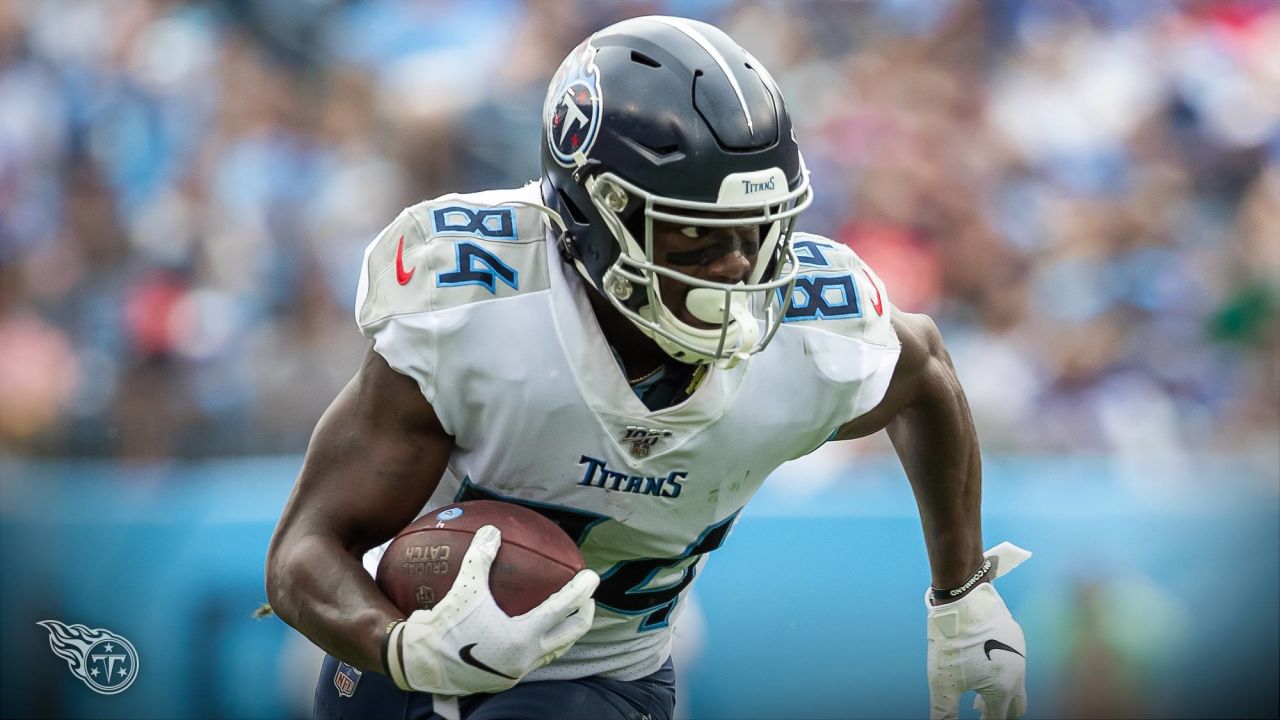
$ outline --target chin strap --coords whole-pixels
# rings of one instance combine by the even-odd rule
[[[729,312],[738,327],[738,349],[729,356],[721,359],[716,362],[717,369],[731,369],[751,357],[749,349],[754,347],[759,338],[760,333],[758,325],[747,304],[740,302],[735,302],[730,305]]]
[[[747,359],[750,354],[749,349],[754,347],[760,338],[760,329],[756,319],[750,310],[748,302],[743,301],[730,303],[729,312],[738,325],[739,331],[739,350],[732,355],[736,362]]]

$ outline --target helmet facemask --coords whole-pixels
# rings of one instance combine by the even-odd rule
[[[798,264],[791,242],[795,219],[812,202],[807,172],[802,172],[798,187],[790,191],[780,170],[763,171],[725,176],[717,202],[694,201],[654,195],[608,171],[586,177],[584,184],[589,198],[620,248],[616,261],[605,270],[599,290],[619,312],[675,359],[692,364],[712,363],[728,369],[767,346],[780,326],[791,297]],[[659,264],[654,257],[654,225],[657,221],[683,226],[714,228],[761,225],[759,250],[746,280],[733,284],[702,279]],[[690,287],[684,298],[684,308],[706,328],[683,321],[663,297],[659,277],[666,277]],[[642,229],[644,242],[638,241],[630,228]]]

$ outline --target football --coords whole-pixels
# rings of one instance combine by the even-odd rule
[[[479,500],[448,505],[433,510],[403,529],[389,544],[378,565],[376,583],[396,607],[407,615],[416,610],[432,608],[451,588],[476,531],[486,525],[494,525],[502,532],[501,544],[490,572],[490,588],[498,606],[509,615],[516,616],[529,611],[559,589],[586,566],[582,556],[572,539],[555,523],[532,510],[510,503],[487,500]]]

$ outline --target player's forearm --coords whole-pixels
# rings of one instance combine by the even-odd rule
[[[907,474],[917,501],[932,572],[932,585],[939,588],[955,588],[964,583],[976,569],[982,558],[981,519],[981,464],[978,440],[965,397],[945,349],[938,343],[930,358],[921,392],[911,406],[905,409],[888,425],[887,430]]]
[[[337,541],[310,535],[291,543],[286,540],[268,559],[267,592],[274,612],[326,652],[360,669],[384,672],[381,644],[386,625],[402,616],[377,587],[358,559],[349,554]]]

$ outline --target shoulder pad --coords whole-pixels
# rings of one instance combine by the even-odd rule
[[[879,345],[896,346],[899,342],[891,324],[889,296],[883,282],[850,247],[823,237],[805,233],[796,233],[792,240],[800,265],[790,305],[784,317],[784,323],[814,327]]]
[[[425,312],[548,289],[544,216],[536,183],[523,188],[467,194],[451,194],[407,208],[367,246],[363,259],[355,309],[357,324],[366,331],[393,316]]]

